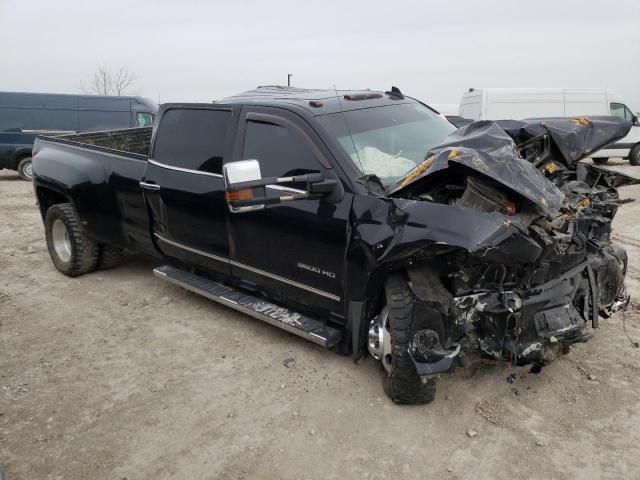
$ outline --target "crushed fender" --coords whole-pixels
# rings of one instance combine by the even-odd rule
[[[414,320],[418,325],[410,353],[420,375],[430,375],[451,369],[455,355],[473,351],[517,365],[542,366],[568,350],[571,344],[589,340],[600,316],[607,316],[629,301],[623,285],[628,261],[624,248],[611,240],[611,224],[621,202],[617,187],[640,183],[632,177],[579,161],[627,134],[631,124],[615,117],[582,117],[501,121],[478,121],[453,132],[443,144],[426,153],[425,160],[383,195],[355,198],[351,222],[351,242],[349,254],[361,256],[368,275],[406,269],[415,295]]]

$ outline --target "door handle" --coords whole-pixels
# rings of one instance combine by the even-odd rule
[[[161,188],[160,185],[156,184],[157,183],[152,183],[141,181],[139,183],[140,187],[144,189],[156,191],[160,189]]]

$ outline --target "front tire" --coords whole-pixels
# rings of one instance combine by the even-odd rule
[[[72,278],[95,270],[99,257],[99,245],[84,234],[77,213],[70,203],[55,204],[48,209],[45,218],[45,233],[48,250],[55,267],[62,273]]]
[[[19,176],[22,180],[28,181],[32,181],[33,177],[32,168],[32,157],[24,157],[18,164],[17,168]]]
[[[605,157],[601,157],[599,158],[594,158],[592,159],[594,164],[599,165],[604,165],[608,163],[609,158]]]
[[[386,298],[388,313],[388,327],[391,339],[391,352],[390,367],[388,371],[383,368],[383,385],[385,393],[397,404],[425,404],[434,401],[436,386],[434,380],[429,380],[424,384],[416,371],[415,366],[408,351],[414,335],[413,314],[416,299],[407,282],[401,275],[393,275],[388,278],[385,287]]]
[[[631,165],[636,166],[640,166],[640,144],[636,144],[631,150],[629,156],[629,161]]]

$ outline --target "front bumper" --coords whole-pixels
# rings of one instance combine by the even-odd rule
[[[520,291],[486,292],[454,298],[458,330],[463,351],[478,349],[485,354],[496,359],[507,360],[516,365],[550,363],[557,355],[558,351],[565,351],[573,343],[584,342],[592,337],[592,331],[587,327],[598,328],[600,315],[606,316],[627,304],[630,299],[624,289],[624,262],[619,262],[613,257],[592,257],[548,282]]]
[[[586,331],[587,319],[576,307],[576,303],[586,302],[588,307],[590,295],[576,298],[581,286],[582,280],[581,275],[563,279],[548,288],[538,288],[522,292],[511,291],[483,293],[453,298],[458,313],[458,331],[462,334],[460,341],[463,346],[463,351],[479,350],[492,358],[509,361],[514,364],[521,365],[532,363],[547,363],[553,359],[559,347],[565,347],[573,343],[586,341],[592,335]]]
[[[595,275],[589,263],[584,262],[550,281],[525,290],[490,291],[452,297],[454,325],[452,338],[445,349],[440,342],[437,349],[425,349],[415,348],[410,352],[417,371],[421,375],[431,375],[451,370],[459,353],[479,352],[494,359],[508,361],[515,365],[538,364],[547,364],[574,343],[587,341],[592,335],[588,328],[589,320],[593,327],[597,327],[598,317],[597,303],[591,300],[599,298]],[[414,341],[414,345],[420,345],[420,341]]]

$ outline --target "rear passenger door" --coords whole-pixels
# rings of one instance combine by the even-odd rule
[[[229,155],[233,142],[237,111],[231,108],[201,107],[169,107],[161,115],[147,168],[141,182],[151,214],[153,234],[159,249],[166,255],[207,270],[230,274],[228,263],[229,249],[226,222],[227,209],[224,194],[224,182],[221,174],[223,159]]]

